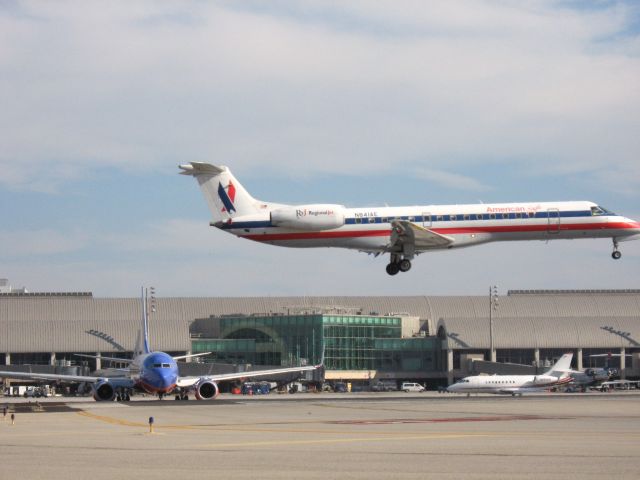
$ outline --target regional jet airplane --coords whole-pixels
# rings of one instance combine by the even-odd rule
[[[240,237],[264,243],[289,247],[337,247],[353,249],[376,255],[390,253],[390,262],[385,269],[389,275],[409,271],[414,256],[432,250],[466,247],[495,241],[600,238],[611,238],[613,242],[612,257],[617,260],[622,256],[617,244],[622,241],[640,238],[640,223],[618,215],[594,203],[586,201],[513,203],[468,205],[436,205],[404,207],[349,208],[334,204],[285,205],[255,200],[241,185],[226,166],[216,166],[205,163],[193,162],[179,166],[182,174],[196,177],[212,215],[211,225]]]
[[[39,380],[48,380],[69,383],[86,383],[92,385],[95,401],[130,400],[130,394],[136,391],[157,395],[161,400],[165,394],[176,393],[176,400],[187,400],[190,392],[194,393],[196,400],[211,400],[216,398],[219,392],[218,382],[258,377],[273,376],[286,373],[295,373],[314,370],[321,366],[309,366],[252,371],[248,372],[186,377],[180,376],[176,361],[206,354],[195,354],[174,357],[164,352],[150,350],[148,338],[148,318],[145,299],[143,294],[142,303],[143,307],[142,332],[143,341],[141,346],[136,348],[135,357],[131,360],[101,356],[101,360],[107,360],[129,364],[129,368],[125,369],[126,375],[121,377],[78,376],[74,375],[28,373],[22,372],[0,371],[0,378]],[[78,356],[98,358],[90,355],[78,355]]]
[[[564,355],[545,373],[538,375],[483,375],[467,377],[448,387],[447,390],[454,393],[487,393],[521,395],[525,393],[535,392],[571,383],[573,380],[570,374],[570,365],[574,354],[570,353]]]

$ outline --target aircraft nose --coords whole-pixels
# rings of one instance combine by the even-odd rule
[[[174,386],[176,382],[176,379],[174,374],[170,372],[162,372],[164,373],[160,375],[159,382],[162,389],[167,389]]]

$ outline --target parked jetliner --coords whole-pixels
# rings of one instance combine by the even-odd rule
[[[574,379],[568,374],[571,372],[570,365],[574,354],[570,353],[564,355],[545,373],[538,375],[483,375],[467,377],[448,387],[447,390],[454,393],[489,393],[519,395],[523,393],[534,392],[570,383]]]
[[[47,380],[70,383],[84,382],[92,385],[94,399],[98,401],[129,400],[132,392],[139,391],[157,395],[161,399],[165,394],[176,393],[176,400],[187,400],[189,392],[193,392],[197,400],[212,400],[219,394],[218,382],[249,378],[271,376],[287,373],[295,373],[317,369],[320,366],[309,366],[213,375],[199,377],[195,376],[186,377],[180,376],[176,361],[206,354],[195,354],[174,357],[164,352],[150,350],[148,338],[148,318],[144,294],[142,300],[143,308],[142,331],[143,341],[141,346],[137,347],[135,356],[132,360],[100,356],[101,360],[108,360],[129,364],[129,368],[125,369],[126,376],[116,377],[84,376],[0,371],[0,378],[39,380]],[[90,355],[79,355],[78,356],[98,358]]]
[[[640,223],[618,215],[594,203],[586,201],[513,203],[468,205],[437,205],[406,207],[349,208],[334,204],[283,205],[256,200],[249,194],[225,166],[216,166],[205,163],[192,162],[181,166],[182,174],[194,176],[200,185],[212,215],[211,225],[240,237],[269,244],[291,247],[337,247],[354,249],[377,255],[390,253],[390,261],[385,270],[391,275],[410,270],[413,256],[432,250],[466,247],[494,241],[599,238],[611,238],[613,242],[613,259],[619,259],[618,242],[640,238]]]

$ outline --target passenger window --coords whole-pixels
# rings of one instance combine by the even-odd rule
[[[477,214],[476,217],[477,220],[482,220],[482,214]]]
[[[496,214],[490,214],[490,219],[496,219]]]
[[[442,216],[438,216],[437,219],[437,221],[443,221],[444,217]]]
[[[464,220],[470,220],[470,215],[466,214],[468,215],[464,215]]]
[[[360,224],[362,223],[362,219],[360,218],[356,218],[355,221],[356,224]]]
[[[415,217],[411,216],[409,218],[408,216],[408,221],[413,222],[415,221]]]
[[[370,222],[368,223],[375,223],[375,218],[373,217],[369,217],[368,221]]]
[[[381,219],[381,223],[389,223],[389,219],[386,217],[382,217]]]

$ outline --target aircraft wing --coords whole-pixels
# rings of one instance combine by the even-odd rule
[[[454,243],[454,239],[437,233],[432,230],[422,227],[412,222],[404,220],[395,220],[391,222],[392,229],[391,240],[387,250],[390,251],[396,250],[396,247],[401,247],[406,244],[412,245],[414,250],[418,251],[445,247]]]
[[[76,356],[81,357],[98,359],[106,361],[110,361],[114,362],[130,364],[135,360],[131,359],[112,357],[100,356],[85,354],[73,354]]]
[[[203,353],[191,354],[179,356],[174,356],[173,359],[177,361],[180,360],[184,360],[184,359],[196,357],[208,355],[212,353],[213,352],[205,352]]]
[[[100,377],[86,376],[74,375],[52,374],[24,372],[0,371],[0,378],[36,380],[48,380],[73,383],[74,382],[79,382],[96,383],[104,378]]]
[[[287,373],[295,373],[314,370],[320,367],[318,366],[308,366],[304,367],[296,367],[265,370],[260,370],[245,372],[240,372],[225,374],[203,376],[201,377],[194,376],[184,377],[178,377],[177,386],[184,388],[192,386],[203,380],[207,380],[216,382],[252,378],[256,377],[282,374]]]

